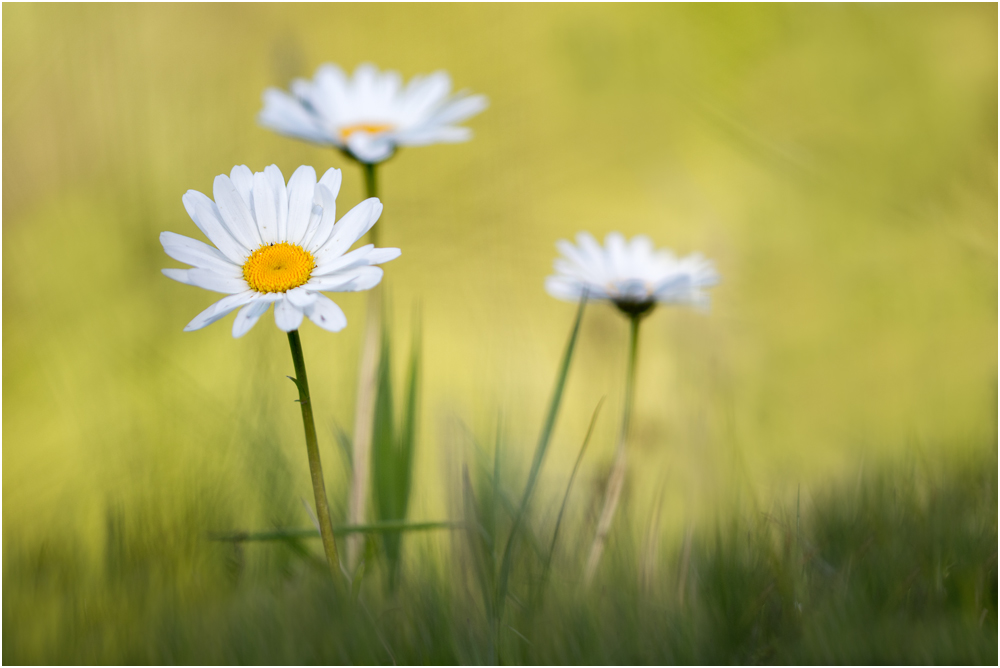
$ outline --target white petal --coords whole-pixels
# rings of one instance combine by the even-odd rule
[[[342,180],[342,173],[340,169],[329,168],[319,182],[328,188],[333,195],[334,199],[338,196],[341,188]]]
[[[214,303],[198,315],[189,323],[185,326],[184,331],[195,331],[215,322],[234,310],[250,302],[253,297],[254,293],[249,291],[230,295]]]
[[[246,334],[256,323],[259,319],[267,310],[272,302],[258,299],[255,299],[240,310],[233,322],[232,337],[239,338]]]
[[[309,311],[308,316],[312,322],[324,329],[333,332],[337,332],[343,329],[347,323],[346,317],[338,305],[325,296],[316,294],[318,298]]]
[[[322,264],[342,255],[376,223],[383,209],[381,202],[376,198],[369,198],[351,209],[337,224],[328,242],[313,253],[318,265]]]
[[[394,151],[394,144],[389,135],[385,134],[372,135],[364,131],[358,131],[351,134],[347,139],[347,147],[354,156],[363,163],[374,164],[379,163],[391,157]]]
[[[488,106],[488,99],[483,95],[475,95],[466,97],[457,97],[447,104],[438,112],[433,115],[431,122],[441,125],[448,125],[463,121],[485,110]]]
[[[370,97],[375,86],[376,80],[378,76],[378,69],[370,63],[363,63],[356,66],[351,83],[355,93],[363,101]]]
[[[469,141],[473,135],[472,131],[468,128],[447,126],[443,127],[430,125],[419,127],[394,133],[396,143],[401,146],[420,146],[438,143],[459,143]]]
[[[348,269],[373,264],[368,259],[368,254],[374,250],[374,244],[368,244],[349,252],[341,256],[326,256],[329,258],[324,262],[318,262],[311,276],[321,276],[330,274]]]
[[[236,277],[217,273],[211,270],[200,268],[194,268],[187,271],[187,277],[189,284],[208,290],[223,293],[234,294],[250,289],[242,276]]]
[[[311,241],[315,235],[316,230],[319,226],[322,220],[323,214],[323,207],[315,201],[319,194],[314,191],[314,197],[308,223],[305,232],[299,245],[304,248],[309,248]]]
[[[413,77],[407,87],[400,105],[402,114],[412,122],[417,122],[428,117],[447,97],[451,88],[450,78],[446,72],[438,71],[425,77],[417,76]]]
[[[379,264],[393,260],[401,254],[401,250],[394,248],[375,248],[371,243],[338,257],[332,257],[329,261],[317,265],[313,272],[312,276],[323,276],[359,267]]]
[[[307,228],[313,204],[313,199],[316,182],[315,170],[308,166],[300,166],[293,174],[288,183],[288,211],[287,238],[290,243],[300,244]]]
[[[277,219],[277,228],[278,230],[277,241],[287,241],[288,195],[283,175],[278,167],[273,164],[265,168],[264,173],[270,185],[275,197],[275,208]]]
[[[184,284],[193,285],[188,278],[188,274],[190,270],[186,269],[172,268],[161,269],[161,273],[169,278]]]
[[[581,268],[578,264],[562,258],[558,258],[552,263],[557,274],[569,279],[584,281],[591,281],[599,283],[606,282],[602,280],[603,272],[599,271],[595,272]]]
[[[373,90],[372,103],[382,108],[388,108],[392,106],[401,87],[402,82],[399,73],[392,71],[385,71],[379,76],[377,76]]]
[[[336,207],[335,196],[324,184],[318,183],[316,187],[316,198],[320,200],[322,208],[322,216],[312,235],[303,240],[305,249],[315,254],[315,251],[328,241],[335,228]]]
[[[577,301],[582,293],[582,287],[580,283],[575,281],[570,281],[562,277],[550,276],[545,279],[545,289],[551,296],[568,301]]]
[[[401,250],[397,248],[385,247],[383,248],[377,248],[372,250],[367,257],[369,264],[375,265],[384,263],[398,258],[401,254]]]
[[[314,276],[306,283],[306,287],[311,290],[330,291],[350,291],[349,286],[356,277],[354,273],[355,269],[351,271],[328,276]],[[182,282],[187,282],[178,278]]]
[[[301,324],[303,317],[303,313],[289,302],[286,297],[275,303],[274,314],[276,324],[281,331],[290,332],[296,330]]]
[[[250,250],[232,235],[225,224],[215,203],[204,194],[194,190],[189,190],[182,198],[182,202],[188,214],[202,232],[224,255],[235,263],[242,264],[250,254]]]
[[[613,232],[606,235],[605,242],[606,256],[609,260],[610,268],[614,275],[618,277],[630,276],[630,258],[626,248],[625,238],[619,233]]]
[[[198,267],[213,269],[220,273],[230,273],[237,274],[241,272],[241,268],[227,258],[217,249],[200,241],[171,232],[161,232],[160,240],[167,255],[181,262]]]
[[[213,191],[216,204],[224,222],[235,239],[248,249],[255,249],[262,245],[256,223],[247,204],[239,193],[229,177],[223,174],[215,178]]]
[[[548,276],[545,282],[545,289],[552,296],[562,300],[578,302],[585,292],[589,299],[608,299],[608,292],[599,286],[558,276]]]
[[[263,172],[256,172],[253,177],[253,208],[260,237],[262,244],[272,244],[278,241],[278,218],[276,208],[277,198],[268,179]]]
[[[285,298],[294,306],[305,312],[316,302],[319,296],[316,292],[300,286],[285,293]]]
[[[245,165],[238,165],[233,167],[230,174],[230,179],[248,207],[252,209],[253,205],[251,195],[253,187],[253,172]]]
[[[557,248],[571,263],[575,265],[577,272],[603,276],[603,265],[600,263],[595,263],[591,257],[583,252],[576,246],[566,240],[561,240],[556,243]]]
[[[349,85],[346,77],[342,70],[333,64],[324,64],[318,68],[312,82],[301,80],[294,81],[291,88],[295,94],[301,98],[308,101],[317,114],[327,121],[333,123],[341,119],[351,111],[352,96],[348,92]],[[339,136],[335,134],[333,139],[340,145]]]
[[[333,135],[324,129],[320,121],[297,100],[286,93],[274,88],[269,88],[263,94],[264,107],[258,116],[258,122],[263,126],[285,135],[324,145],[342,146],[339,136]]]
[[[313,290],[343,292],[370,290],[381,281],[384,272],[381,268],[369,266],[358,268],[345,272],[332,275],[312,278],[306,285]]]
[[[581,232],[576,237],[578,245],[584,257],[586,257],[588,266],[595,268],[600,268],[606,273],[610,268],[604,250],[590,234],[585,232]]]
[[[647,259],[652,257],[654,250],[653,244],[650,238],[644,235],[636,235],[628,244],[628,249],[633,258],[638,259],[638,258]]]

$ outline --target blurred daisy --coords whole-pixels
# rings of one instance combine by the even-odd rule
[[[381,72],[371,64],[359,65],[350,79],[333,63],[320,66],[312,80],[296,79],[291,86],[292,94],[271,87],[263,93],[264,107],[259,116],[261,125],[285,135],[342,149],[362,163],[375,164],[390,158],[398,146],[416,146],[467,141],[472,135],[469,129],[455,125],[479,113],[487,107],[487,97],[461,92],[451,96],[451,82],[447,73],[441,71],[425,76],[414,76],[404,88],[400,75],[392,71]]]
[[[713,264],[697,253],[680,259],[668,250],[655,250],[649,238],[639,235],[628,241],[619,233],[608,234],[603,247],[587,232],[577,234],[577,244],[559,240],[557,247],[563,255],[554,261],[555,275],[546,278],[546,289],[554,297],[570,301],[579,301],[584,297],[612,301],[630,320],[629,348],[626,367],[626,386],[621,426],[618,435],[614,459],[605,490],[604,500],[584,572],[585,581],[588,585],[595,576],[626,479],[627,445],[634,402],[640,324],[642,319],[657,303],[678,304],[707,307],[709,295],[703,290],[719,282]]]
[[[180,282],[227,295],[194,318],[184,329],[190,331],[200,329],[239,309],[233,325],[233,337],[240,337],[250,330],[273,303],[276,326],[287,333],[297,330],[305,316],[324,329],[335,332],[346,327],[346,317],[333,301],[319,293],[368,290],[379,283],[384,271],[376,266],[400,256],[400,249],[366,245],[348,253],[348,249],[376,223],[383,208],[379,200],[371,197],[356,206],[335,223],[336,200],[341,184],[341,170],[330,169],[317,183],[315,171],[309,166],[298,167],[286,185],[280,170],[274,164],[255,174],[246,166],[235,166],[229,176],[219,174],[214,181],[214,200],[191,189],[181,199],[190,217],[214,246],[171,232],[163,232],[159,238],[167,255],[194,268],[186,269],[162,269],[165,275]]]
[[[556,274],[546,279],[546,289],[553,297],[576,302],[586,292],[588,298],[609,300],[628,316],[643,315],[657,303],[680,304],[704,307],[708,305],[708,294],[703,290],[719,282],[713,264],[697,253],[679,259],[669,250],[655,250],[649,238],[641,235],[628,241],[619,233],[608,234],[603,248],[589,233],[582,232],[577,235],[577,245],[564,240],[557,242],[557,247],[563,256],[553,261]]]

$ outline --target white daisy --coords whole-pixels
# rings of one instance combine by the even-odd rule
[[[361,162],[371,164],[382,162],[392,156],[397,146],[414,146],[467,141],[472,135],[470,129],[454,126],[487,108],[487,97],[461,92],[451,96],[451,79],[443,70],[426,76],[414,76],[404,88],[400,75],[393,71],[381,72],[371,64],[358,65],[351,79],[336,65],[326,64],[319,67],[312,81],[297,79],[291,84],[292,94],[271,87],[263,93],[264,107],[258,118],[262,125],[285,135],[340,148]]]
[[[655,250],[649,238],[641,235],[628,241],[619,233],[608,234],[602,248],[590,233],[582,232],[577,235],[577,245],[561,239],[556,245],[563,255],[554,261],[555,275],[546,278],[546,290],[554,297],[569,301],[578,301],[585,292],[589,298],[609,300],[628,315],[640,315],[651,309],[656,303],[707,306],[709,297],[702,289],[715,285],[718,280],[713,264],[698,253],[679,259],[669,250]]]
[[[182,198],[186,211],[214,246],[170,232],[163,232],[159,238],[168,256],[194,267],[189,269],[162,269],[165,275],[180,282],[228,295],[195,317],[184,329],[193,332],[240,308],[233,325],[233,337],[240,337],[250,330],[273,302],[276,325],[286,333],[297,329],[305,316],[324,329],[335,332],[345,328],[347,320],[340,307],[319,292],[362,291],[378,285],[384,272],[377,265],[399,257],[400,249],[366,245],[348,253],[348,249],[377,222],[383,207],[376,197],[361,202],[335,223],[336,199],[341,183],[341,170],[329,169],[318,183],[313,167],[299,166],[286,185],[280,169],[273,165],[255,174],[246,166],[235,166],[229,176],[219,174],[214,181],[214,201],[202,193],[190,189]]]

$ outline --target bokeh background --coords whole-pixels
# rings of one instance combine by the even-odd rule
[[[244,339],[232,340],[228,320],[193,334],[180,329],[216,297],[163,278],[159,231],[198,235],[179,199],[188,188],[210,193],[213,177],[237,164],[279,166],[287,177],[300,164],[344,169],[341,211],[362,199],[362,173],[337,153],[272,134],[255,123],[262,91],[334,61],[349,70],[366,60],[408,76],[445,68],[458,88],[488,95],[491,108],[467,123],[476,135],[470,143],[403,150],[382,168],[382,240],[404,252],[385,272],[397,349],[405,352],[416,312],[422,321],[424,374],[412,517],[444,517],[458,468],[501,425],[512,444],[510,477],[523,479],[575,309],[543,291],[558,240],[578,232],[642,234],[681,253],[699,251],[714,259],[722,278],[707,314],[661,308],[644,324],[630,487],[633,508],[664,498],[662,521],[668,533],[741,494],[766,504],[860,472],[879,461],[961,458],[997,428],[997,6],[277,5],[6,5],[3,12],[3,550],[75,535],[83,558],[106,543],[108,508],[171,516],[206,494],[229,510],[227,528],[255,529],[281,520],[309,526],[297,498],[311,495],[286,341],[268,315]],[[593,508],[610,461],[624,382],[627,323],[608,306],[588,307],[560,421],[540,485],[542,509],[560,492],[597,401],[607,398],[573,504]],[[335,434],[351,431],[364,295],[339,297],[351,324],[336,336],[306,324],[303,333],[332,501],[343,515],[346,461]]]

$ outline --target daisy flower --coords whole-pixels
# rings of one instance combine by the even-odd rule
[[[634,403],[638,354],[639,331],[642,318],[658,303],[707,307],[709,295],[703,290],[718,283],[718,276],[712,263],[697,253],[678,259],[669,249],[656,250],[648,237],[640,235],[628,241],[619,233],[607,234],[603,248],[590,234],[583,232],[577,235],[577,245],[561,239],[556,245],[562,255],[554,261],[555,275],[546,278],[546,290],[556,298],[584,303],[586,298],[611,301],[630,321],[629,349],[626,366],[626,384],[622,417],[611,471],[609,475],[595,536],[590,549],[584,573],[585,581],[589,586],[595,576],[626,479],[627,446]]]
[[[193,267],[188,269],[162,269],[166,276],[180,282],[227,295],[195,317],[184,329],[189,332],[200,329],[239,309],[232,328],[234,338],[246,334],[273,303],[275,322],[285,333],[297,330],[305,316],[324,329],[335,332],[346,327],[346,317],[335,303],[320,293],[369,290],[380,282],[384,271],[377,265],[399,257],[400,249],[367,245],[348,252],[349,248],[375,224],[383,208],[377,197],[362,201],[335,223],[336,200],[341,184],[341,170],[331,169],[317,182],[313,167],[300,166],[286,183],[278,167],[272,165],[255,174],[246,166],[235,166],[229,176],[219,174],[214,181],[214,201],[200,192],[189,190],[182,198],[185,209],[213,246],[172,232],[163,232],[159,237],[167,255]]]
[[[487,108],[486,97],[460,92],[451,96],[451,78],[443,71],[424,76],[414,76],[404,88],[400,75],[393,71],[381,72],[371,64],[359,65],[350,79],[337,65],[325,64],[318,68],[313,80],[297,79],[291,83],[291,94],[271,87],[263,93],[264,107],[259,116],[261,125],[285,135],[341,149],[362,163],[375,164],[390,158],[398,146],[416,146],[467,141],[472,135],[469,129],[455,125]]]
[[[569,301],[578,301],[585,292],[589,299],[602,299],[612,302],[628,316],[643,315],[658,303],[691,305],[698,307],[707,307],[709,295],[703,289],[717,284],[718,278],[712,263],[697,253],[678,259],[669,249],[656,250],[648,237],[640,235],[628,241],[619,233],[607,234],[603,248],[589,233],[582,232],[577,235],[577,245],[564,240],[557,242],[557,247],[563,256],[554,261],[555,274],[546,279],[546,290],[554,297]]]

